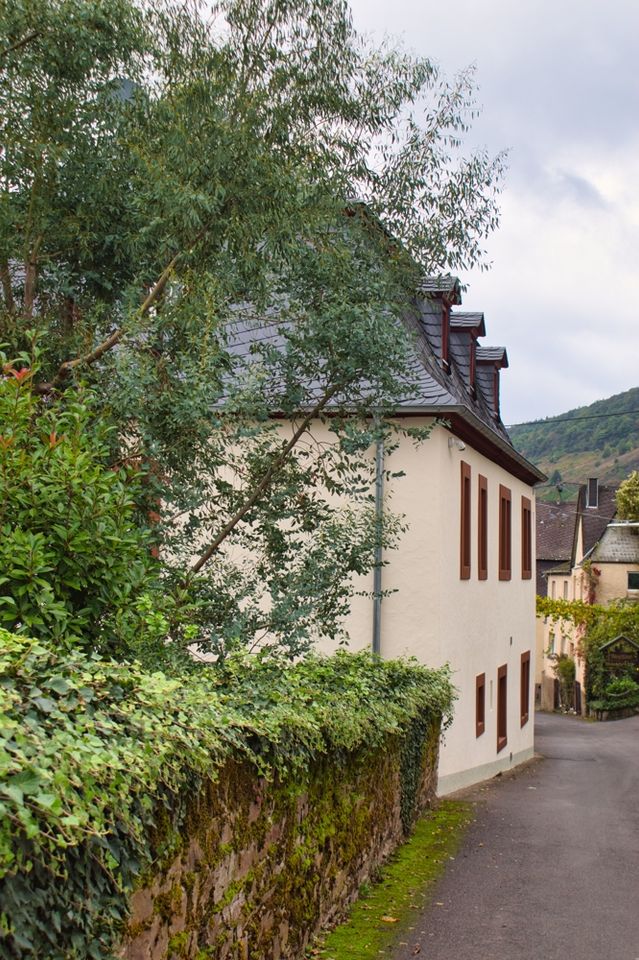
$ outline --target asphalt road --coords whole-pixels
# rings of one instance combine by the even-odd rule
[[[639,960],[639,717],[608,723],[594,723],[544,714],[537,716],[536,750],[544,758],[530,762],[518,773],[494,780],[465,795],[476,803],[476,821],[468,831],[463,847],[438,884],[430,906],[393,956],[397,960],[509,960]]]

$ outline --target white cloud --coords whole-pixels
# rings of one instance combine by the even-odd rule
[[[446,4],[399,0],[351,0],[356,28],[376,35],[403,35],[408,48],[439,61],[449,74],[475,60],[484,110],[473,133],[473,142],[495,151],[510,146],[510,172],[503,200],[502,227],[487,243],[493,270],[461,279],[469,283],[464,305],[485,311],[489,341],[507,345],[511,366],[503,375],[503,416],[507,423],[555,414],[637,385],[636,356],[639,279],[636,256],[639,245],[639,140],[639,73],[636,68],[636,38],[639,34],[639,5],[633,0],[564,0],[537,0],[514,4],[513,0],[451,0]]]

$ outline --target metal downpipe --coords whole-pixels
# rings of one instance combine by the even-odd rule
[[[373,607],[373,620],[372,653],[379,656],[381,652],[381,614],[382,592],[382,555],[383,521],[384,471],[384,439],[378,439],[376,446],[375,511],[376,538],[374,562]]]

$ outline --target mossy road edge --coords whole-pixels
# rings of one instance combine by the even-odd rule
[[[379,960],[380,955],[388,954],[395,945],[410,938],[412,923],[432,898],[436,882],[442,874],[450,858],[455,856],[467,829],[474,817],[474,806],[470,802],[458,800],[442,800],[418,821],[412,834],[380,870],[375,882],[362,888],[359,899],[353,904],[345,921],[319,939],[307,956],[324,960]]]

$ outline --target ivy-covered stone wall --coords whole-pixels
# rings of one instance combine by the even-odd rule
[[[278,776],[272,783],[256,776],[253,766],[228,762],[216,783],[210,783],[190,808],[183,847],[168,867],[132,897],[128,934],[120,954],[126,960],[171,960],[175,958],[227,958],[231,960],[300,958],[313,932],[332,921],[356,895],[358,888],[404,837],[409,821],[429,803],[435,791],[439,723],[415,724],[401,735],[391,737],[372,753],[363,750],[314,763],[303,778]]]
[[[0,960],[91,960],[231,957],[257,960],[298,956],[312,931],[332,917],[354,895],[361,882],[409,828],[433,791],[439,726],[449,723],[454,695],[447,670],[431,671],[413,662],[384,661],[366,654],[305,658],[294,663],[269,653],[240,654],[214,666],[196,664],[176,675],[146,672],[138,663],[116,663],[62,644],[58,648],[0,630]]]

